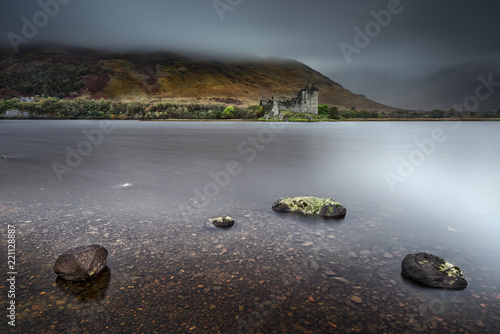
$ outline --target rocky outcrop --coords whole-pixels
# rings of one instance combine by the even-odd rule
[[[409,254],[402,260],[402,274],[416,281],[435,288],[456,289],[463,289],[467,287],[468,283],[464,278],[460,269],[460,268],[434,255],[426,253],[418,253],[416,254]]]
[[[33,103],[35,102],[33,97],[20,97],[19,101],[21,102],[28,103]]]
[[[235,221],[234,219],[228,216],[221,216],[223,217],[218,217],[210,219],[210,221],[214,226],[219,227],[225,228],[230,227],[234,225]]]
[[[59,256],[54,265],[54,272],[64,279],[71,281],[86,281],[95,278],[106,266],[108,252],[104,247],[97,245],[90,245],[86,246],[83,246],[71,249]]]
[[[21,112],[20,110],[14,109],[10,109],[12,110],[8,110],[2,115],[0,117],[7,118],[30,118],[30,114],[27,112]]]
[[[276,201],[272,206],[272,210],[279,212],[290,212],[301,213],[307,215],[317,215],[327,217],[343,217],[346,215],[347,209],[339,203],[330,198],[326,199],[307,196],[305,197],[283,198]]]

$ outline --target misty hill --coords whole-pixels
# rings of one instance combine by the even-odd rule
[[[83,49],[52,47],[26,49],[15,55],[7,52],[0,52],[0,97],[43,95],[71,98],[80,96],[93,99],[106,98],[118,100],[137,100],[150,101],[168,98],[171,102],[210,104],[219,103],[245,106],[258,104],[263,92],[266,98],[273,96],[278,100],[293,97],[308,81],[314,83],[319,89],[319,102],[344,109],[391,111],[396,109],[368,99],[364,96],[350,92],[337,83],[302,63],[293,60],[270,58],[257,58],[242,60],[218,60],[167,52],[160,52],[145,54],[131,53],[113,54]]]
[[[407,81],[411,83],[405,86],[399,85],[400,90],[395,94],[382,99],[387,103],[401,108],[415,110],[432,110],[436,109],[447,110],[451,109],[455,104],[462,105],[468,97],[474,99],[476,93],[476,89],[481,83],[477,77],[482,76],[487,82],[491,73],[493,82],[500,82],[500,64],[478,63],[469,63],[464,65],[449,67],[434,73],[424,78],[416,78]],[[486,99],[480,101],[477,111],[495,111],[500,110],[500,87],[496,86],[493,93],[485,88],[480,89],[480,94],[490,94]]]

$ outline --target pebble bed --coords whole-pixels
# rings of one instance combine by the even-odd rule
[[[231,211],[215,210],[209,214],[199,213],[186,216],[166,211],[140,217],[119,209],[113,210],[97,205],[91,209],[74,204],[55,203],[47,205],[17,201],[0,201],[4,221],[15,224],[18,232],[17,326],[9,330],[13,333],[373,333],[496,333],[500,327],[500,291],[497,278],[481,265],[480,256],[444,245],[422,244],[418,246],[408,242],[412,237],[426,241],[424,236],[402,234],[385,222],[398,220],[402,209],[389,207],[369,210],[365,214],[352,209],[344,220],[330,220],[275,213],[270,208],[231,207]],[[464,291],[450,291],[425,288],[401,276],[401,261],[407,253],[424,252],[439,254],[445,251],[458,254],[467,262],[459,264],[470,284]],[[57,278],[52,269],[56,257],[71,247],[95,243],[109,249],[108,268],[93,281],[85,283],[71,283]],[[230,214],[237,222],[230,229],[217,229],[208,220],[211,216]],[[0,287],[5,292],[5,282]]]

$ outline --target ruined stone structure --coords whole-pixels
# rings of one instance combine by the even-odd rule
[[[303,113],[318,114],[318,93],[319,89],[313,85],[307,84],[303,90],[299,91],[298,96],[288,100],[279,101],[274,99],[274,97],[271,99],[265,100],[263,95],[260,105],[263,106],[264,110],[269,116],[274,117],[278,116],[281,111],[290,111],[299,113]]]
[[[34,103],[35,102],[33,97],[20,97],[20,102]]]

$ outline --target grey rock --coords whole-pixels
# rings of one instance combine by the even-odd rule
[[[64,279],[71,281],[84,281],[94,279],[106,266],[108,252],[105,248],[99,245],[89,245],[85,246],[82,246],[71,249],[59,256],[54,265],[54,272]]]
[[[387,252],[386,251],[383,255],[384,258],[388,259],[392,259],[393,257],[393,255],[391,253]]]
[[[460,269],[460,268],[434,255],[426,253],[419,253],[415,254],[409,254],[402,260],[402,274],[414,280],[429,286],[437,288],[452,289],[463,289],[467,287],[468,283],[464,278]]]
[[[20,97],[20,100],[18,101],[28,103],[33,103],[35,102],[33,97]]]
[[[351,251],[348,253],[349,257],[354,258],[358,258],[358,256],[355,252]]]
[[[7,118],[18,118],[20,117],[25,118],[29,118],[30,116],[31,115],[27,112],[21,112],[20,110],[14,109],[10,109],[12,110],[8,110],[0,117]]]
[[[364,257],[368,257],[371,256],[371,251],[367,250],[363,250],[365,251],[361,251],[359,254]]]

